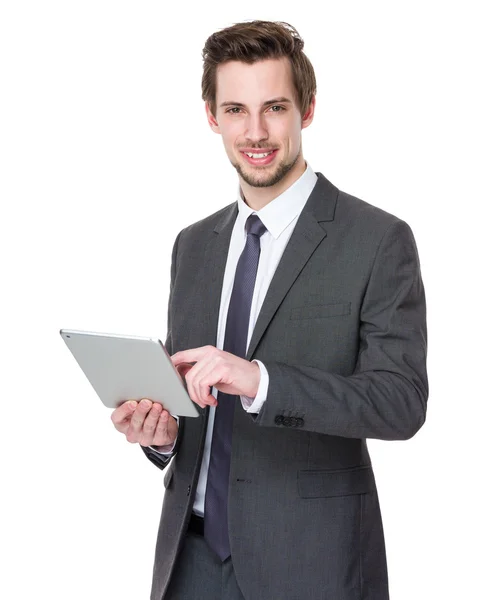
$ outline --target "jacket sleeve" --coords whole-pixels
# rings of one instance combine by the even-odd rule
[[[427,338],[425,296],[416,244],[410,227],[403,220],[397,220],[386,231],[378,247],[360,310],[360,336],[359,351],[354,372],[349,377],[303,365],[291,365],[264,360],[269,376],[269,386],[266,400],[254,422],[263,426],[296,426],[306,430],[329,435],[356,438],[373,438],[385,440],[404,440],[413,436],[425,421],[428,386],[426,367]]]
[[[151,462],[161,469],[164,469],[169,463],[171,459],[177,452],[183,437],[184,417],[178,417],[178,434],[175,445],[171,453],[165,455],[152,448],[141,446],[142,450]],[[174,284],[176,273],[177,256],[178,244],[182,231],[180,231],[176,238],[173,246],[171,262],[171,271],[170,288],[168,305],[167,328],[167,334],[165,346],[170,356],[173,353],[172,342],[172,335],[171,308]]]

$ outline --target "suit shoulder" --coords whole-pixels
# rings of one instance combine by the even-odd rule
[[[336,220],[346,227],[358,227],[360,230],[375,234],[384,233],[393,225],[400,226],[410,229],[408,224],[403,220],[395,215],[366,201],[340,190],[339,193],[335,216]]]
[[[213,230],[215,226],[219,223],[221,219],[228,215],[235,206],[236,202],[232,202],[232,203],[206,217],[195,222],[185,227],[180,233],[187,239],[193,236],[197,237],[201,236],[205,239],[205,234],[207,234]]]

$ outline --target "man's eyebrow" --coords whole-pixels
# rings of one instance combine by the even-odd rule
[[[264,102],[262,106],[274,105],[272,104],[283,103],[292,103],[292,100],[289,99],[285,97],[278,97]],[[230,106],[241,107],[246,107],[243,103],[227,101],[220,104],[220,107]]]

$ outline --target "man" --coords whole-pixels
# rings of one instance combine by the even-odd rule
[[[147,398],[138,404],[128,401],[111,415],[115,426],[132,442],[139,442],[148,458],[161,469],[170,465],[163,480],[166,488],[156,550],[151,599],[382,600],[389,599],[384,541],[379,505],[366,439],[403,440],[412,437],[425,421],[427,395],[425,299],[416,245],[409,225],[396,217],[339,190],[304,160],[300,132],[314,120],[316,86],[314,73],[297,32],[287,24],[257,21],[237,24],[210,36],[204,50],[203,97],[210,129],[221,135],[226,152],[239,177],[238,201],[179,232],[173,247],[166,347],[200,413],[200,418],[175,418]]]

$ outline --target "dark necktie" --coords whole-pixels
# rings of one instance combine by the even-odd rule
[[[204,536],[208,544],[223,561],[230,555],[228,528],[228,493],[233,419],[235,403],[238,396],[224,393],[218,391],[218,405],[216,406],[204,509]],[[246,357],[246,350],[250,312],[260,253],[260,237],[267,230],[257,215],[251,214],[246,221],[246,244],[237,264],[234,282],[227,315],[223,350],[242,358]]]

